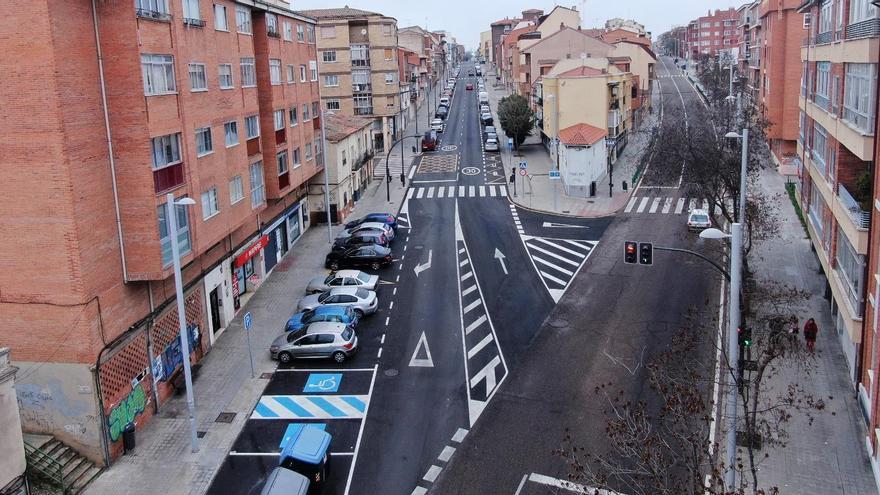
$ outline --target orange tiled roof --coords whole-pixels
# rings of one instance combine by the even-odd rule
[[[562,143],[566,145],[577,146],[590,146],[607,136],[607,130],[603,129],[584,123],[579,123],[559,131],[559,138]]]

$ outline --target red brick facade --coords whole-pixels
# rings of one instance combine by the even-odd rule
[[[740,16],[735,9],[731,8],[725,11],[717,10],[699,18],[689,24],[688,29],[689,53],[691,57],[700,54],[718,55],[722,51],[729,50],[739,44],[739,31],[736,27]]]

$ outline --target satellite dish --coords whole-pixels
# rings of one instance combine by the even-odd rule
[[[367,30],[366,28],[362,28],[361,33],[362,35],[366,35],[367,34]]]

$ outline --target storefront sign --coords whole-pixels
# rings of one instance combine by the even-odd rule
[[[260,239],[247,249],[235,259],[234,267],[239,267],[243,265],[250,259],[262,250],[268,243],[268,235],[263,235]]]

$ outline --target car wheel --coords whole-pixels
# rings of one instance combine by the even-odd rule
[[[353,311],[359,320],[363,318],[365,314],[362,310],[358,309],[354,309]]]
[[[283,364],[289,364],[292,360],[292,356],[290,353],[286,352],[281,352],[278,357],[279,361]]]
[[[380,263],[376,262],[372,262],[371,267],[372,270],[376,271],[380,269],[381,267]]]
[[[336,351],[338,352],[333,353],[332,357],[335,362],[339,364],[343,364],[346,359],[346,355],[342,352],[340,351]]]
[[[339,263],[335,261],[332,261],[329,266],[330,270],[335,271],[339,270]]]

